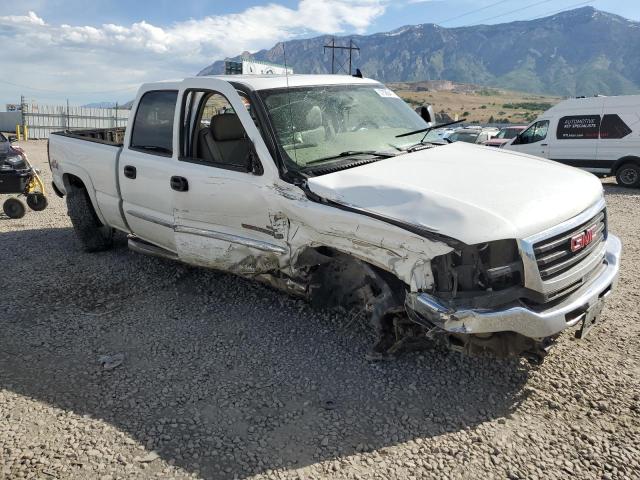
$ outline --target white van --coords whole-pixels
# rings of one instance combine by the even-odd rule
[[[616,175],[617,184],[628,187],[640,187],[640,95],[630,96],[597,97],[568,99],[556,105],[542,114],[524,131],[504,146],[504,148],[542,157],[580,168],[601,175]]]

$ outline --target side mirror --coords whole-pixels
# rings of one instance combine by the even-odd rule
[[[17,140],[17,136],[13,135],[9,135],[8,137],[8,141],[12,143],[16,142]]]
[[[417,108],[416,111],[426,123],[431,123],[435,122],[435,115],[433,111],[433,107],[430,105],[426,105],[428,106],[422,106]]]

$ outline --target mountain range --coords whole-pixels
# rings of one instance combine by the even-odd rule
[[[365,76],[385,82],[405,82],[429,80],[448,80],[529,92],[568,96],[601,94],[608,95],[640,93],[640,23],[590,7],[583,7],[539,19],[499,24],[446,28],[430,23],[402,27],[391,32],[335,38],[336,45],[348,45],[351,39],[361,50],[354,55],[353,68],[359,68]],[[332,38],[322,37],[286,41],[287,64],[297,73],[331,73],[331,55],[322,49]],[[268,50],[242,54],[228,60],[238,60],[244,57],[283,64],[283,46],[279,44]],[[198,75],[224,74],[224,60],[219,60],[204,68]],[[335,56],[345,64],[347,59],[338,52]]]

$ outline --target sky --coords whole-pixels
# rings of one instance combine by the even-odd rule
[[[353,0],[209,0],[155,0],[151,1],[133,0],[0,0],[0,112],[6,103],[18,103],[22,94],[28,99],[44,103],[65,103],[67,98],[73,106],[98,101],[126,101],[132,99],[140,83],[193,75],[214,61],[243,52],[269,48],[281,41],[320,35],[365,34],[392,30],[408,24],[434,23],[449,27],[528,20],[587,5],[640,22],[640,1],[636,0]]]

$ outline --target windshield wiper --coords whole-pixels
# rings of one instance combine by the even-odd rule
[[[466,121],[466,118],[459,120],[441,124],[435,125],[418,130],[398,135],[394,138],[400,138],[413,135],[420,133],[427,133],[433,130],[460,123]]]
[[[380,158],[391,158],[397,155],[393,153],[375,151],[367,150],[355,151],[357,150],[348,150],[335,155],[313,160],[306,163],[305,166],[319,163],[332,160],[335,160],[347,157],[362,155],[369,155],[374,156]]]

